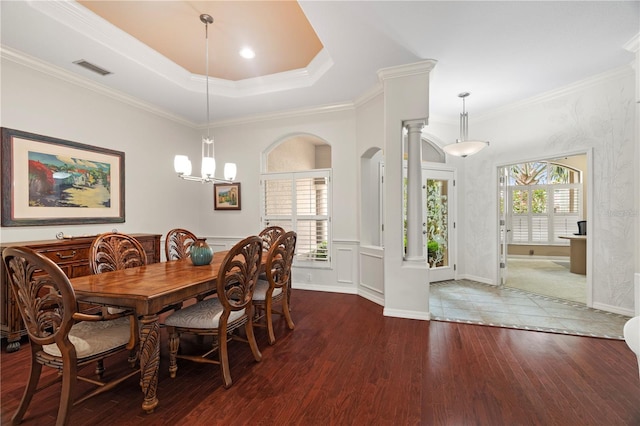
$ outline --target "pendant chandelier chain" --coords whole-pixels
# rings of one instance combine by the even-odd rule
[[[211,134],[211,117],[209,93],[209,48],[208,25],[214,22],[213,18],[207,14],[200,14],[200,21],[205,24],[205,54],[206,116],[207,132],[206,137],[202,137],[201,177],[191,176],[192,167],[191,162],[187,155],[176,155],[174,158],[174,169],[180,178],[190,181],[195,181],[205,183],[233,183],[237,172],[237,167],[235,163],[225,163],[224,170],[224,179],[215,178],[216,163],[214,153],[214,140]]]
[[[209,21],[205,18],[201,18],[205,24],[206,51],[205,56],[205,65],[206,81],[205,79],[206,87],[206,95],[207,103],[206,101],[207,106],[206,110],[207,116],[207,139],[211,140],[210,135],[210,111],[209,88],[209,48],[208,27]]]

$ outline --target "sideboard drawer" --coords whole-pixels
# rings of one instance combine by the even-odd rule
[[[87,261],[89,256],[89,247],[85,246],[69,246],[71,247],[55,248],[55,247],[37,250],[39,252],[59,265],[66,263],[74,263],[82,261]]]

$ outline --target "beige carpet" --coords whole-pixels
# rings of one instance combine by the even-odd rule
[[[579,303],[586,304],[586,275],[574,274],[569,271],[569,260],[550,260],[526,258],[509,258],[507,264],[507,277],[505,287],[518,289],[541,295],[553,297]]]

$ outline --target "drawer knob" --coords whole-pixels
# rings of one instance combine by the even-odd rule
[[[62,260],[66,259],[70,259],[74,258],[76,254],[76,250],[73,250],[71,254],[69,255],[64,255],[59,252],[56,253],[57,256]]]

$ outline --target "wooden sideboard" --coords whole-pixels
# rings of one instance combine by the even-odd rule
[[[90,270],[88,257],[91,244],[95,236],[57,240],[14,242],[0,244],[0,251],[11,246],[23,246],[28,247],[55,261],[69,278],[73,278],[90,274]],[[18,308],[14,301],[14,297],[9,287],[3,262],[0,262],[1,271],[0,276],[0,337],[7,337],[7,352],[13,352],[20,349],[20,337],[26,333]],[[145,250],[148,263],[155,263],[160,262],[160,244],[161,234],[129,234],[138,240]]]

